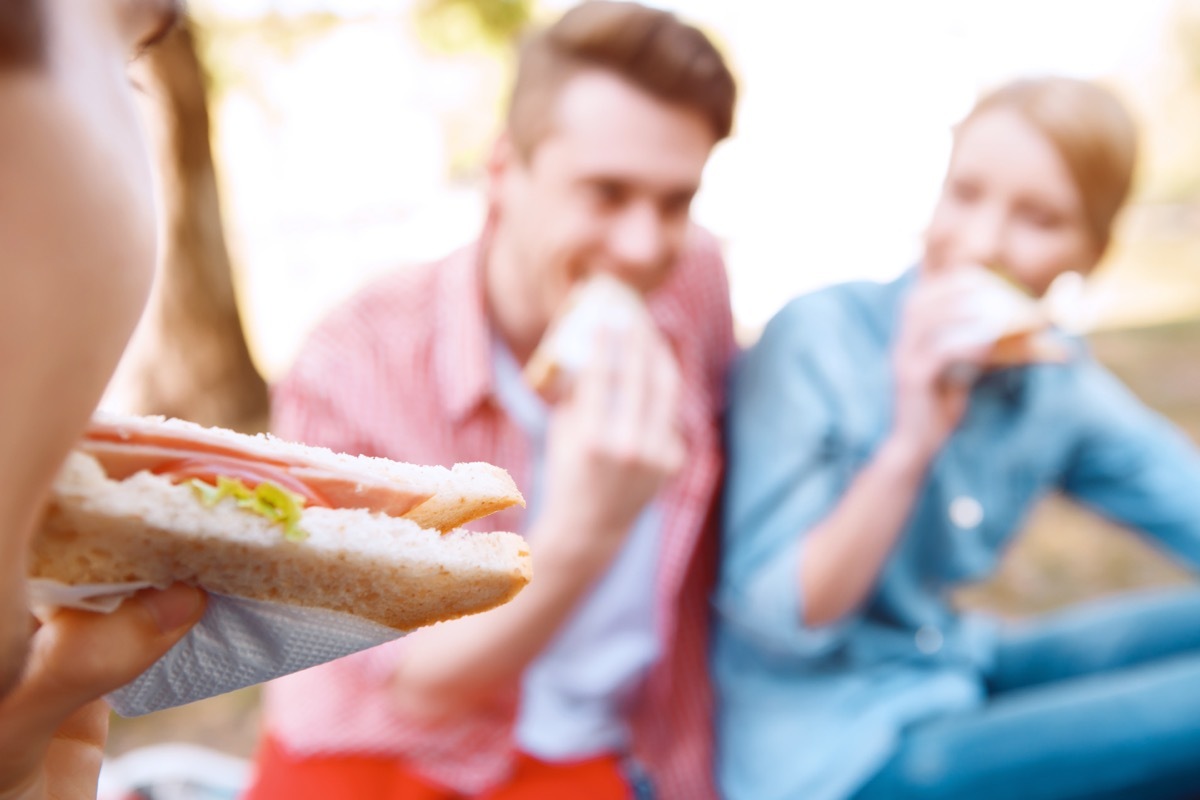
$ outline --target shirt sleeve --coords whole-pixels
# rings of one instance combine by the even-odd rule
[[[1112,520],[1148,534],[1194,567],[1200,566],[1200,455],[1192,441],[1180,429],[1141,403],[1122,383],[1096,364],[1084,368],[1081,396],[1093,411],[1086,415],[1083,430],[1068,459],[1062,487],[1066,494]]]
[[[768,326],[759,342],[738,361],[732,373],[726,429],[728,468],[722,518],[724,547],[722,571],[715,608],[729,633],[753,647],[783,658],[815,658],[835,648],[856,621],[853,617],[819,628],[804,626],[799,570],[807,532],[834,509],[855,469],[849,452],[838,444],[835,418],[840,401],[809,340],[822,322],[811,319],[794,302]]]

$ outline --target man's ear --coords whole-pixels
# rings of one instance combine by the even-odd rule
[[[512,170],[518,166],[519,156],[514,147],[511,137],[508,132],[504,131],[495,139],[486,163],[487,185],[487,198],[489,206],[494,212],[501,202],[504,191],[504,185]]]

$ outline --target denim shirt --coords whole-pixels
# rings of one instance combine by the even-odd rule
[[[727,431],[728,471],[723,517],[723,564],[715,600],[717,623],[712,664],[718,690],[718,778],[730,800],[817,799],[850,797],[889,757],[905,724],[971,709],[985,701],[983,685],[994,658],[997,628],[988,617],[955,613],[947,593],[959,584],[988,577],[1040,497],[1056,489],[1113,520],[1147,534],[1188,564],[1200,563],[1200,457],[1185,435],[1143,405],[1076,342],[1077,354],[1069,363],[1027,366],[988,373],[974,388],[966,416],[932,464],[912,513],[870,596],[858,611],[827,627],[804,626],[797,569],[807,533],[829,514],[887,434],[892,414],[891,350],[901,306],[916,276],[912,270],[891,284],[849,283],[799,298],[778,314],[733,370]]]

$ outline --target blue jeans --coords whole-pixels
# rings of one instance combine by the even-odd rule
[[[1044,800],[1200,797],[1200,590],[1182,590],[1129,595],[1083,605],[1017,626],[1003,636],[994,672],[989,677],[990,700],[977,711],[925,721],[906,729],[892,758],[856,796],[855,800],[959,798]]]

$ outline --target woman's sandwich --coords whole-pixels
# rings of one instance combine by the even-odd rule
[[[219,594],[346,612],[402,631],[481,611],[509,601],[530,580],[531,560],[525,541],[515,534],[469,532],[459,526],[524,501],[506,471],[484,463],[459,464],[451,468],[411,465],[378,458],[345,455],[264,435],[251,436],[167,418],[98,415],[57,478],[33,551],[31,576],[74,586],[142,583],[163,586],[182,580]]]

